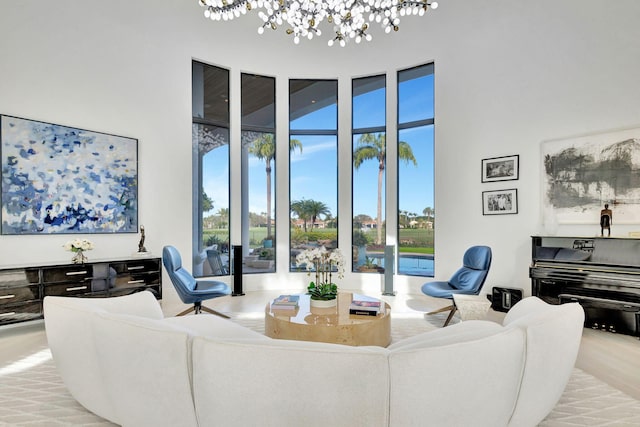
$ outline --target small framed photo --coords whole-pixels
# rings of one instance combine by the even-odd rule
[[[493,182],[498,181],[519,180],[519,155],[511,155],[513,156],[508,156],[484,159],[482,161],[482,182]]]
[[[517,199],[517,189],[508,189],[504,190],[486,191],[482,193],[483,207],[483,215],[491,215],[514,214],[518,214]]]

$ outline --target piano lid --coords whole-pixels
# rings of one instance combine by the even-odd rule
[[[640,239],[568,237],[552,237],[532,236],[534,246],[532,256],[534,264],[541,260],[568,263],[582,263],[604,265],[640,267]]]

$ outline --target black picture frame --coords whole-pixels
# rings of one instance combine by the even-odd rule
[[[482,159],[481,166],[481,183],[491,182],[517,180],[519,179],[519,155],[509,155],[511,156],[506,156]]]
[[[513,188],[514,189],[495,190],[482,192],[482,197],[483,215],[494,215],[517,214],[518,210],[517,189]]]

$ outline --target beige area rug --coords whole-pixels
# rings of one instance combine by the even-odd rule
[[[48,349],[44,343],[41,348],[35,349],[32,355],[0,368],[0,426],[112,426],[114,425],[90,413],[77,403],[66,390],[52,360]],[[540,425],[546,427],[609,426],[640,426],[640,402],[576,368],[565,392],[555,409]],[[403,317],[392,318],[392,342],[441,326],[444,321],[444,315],[434,315],[427,318]],[[264,320],[260,317],[238,313],[232,315],[234,321],[259,332],[264,333]]]

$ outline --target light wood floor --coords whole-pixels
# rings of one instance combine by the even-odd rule
[[[576,366],[586,372],[635,398],[640,400],[640,341],[635,337],[585,328]],[[19,357],[41,350],[46,344],[42,321],[27,325],[13,326],[0,328],[0,368]],[[209,301],[205,305],[222,312],[247,313],[247,315],[261,317],[267,301],[286,291],[262,291],[258,292],[248,292],[246,296],[220,298]],[[440,301],[421,295],[398,295],[390,297],[381,297],[392,306],[392,317],[422,317],[423,313],[437,307]],[[167,316],[173,316],[187,307],[180,304],[173,306],[163,303],[163,310]],[[489,320],[501,321],[504,313],[489,312]]]
[[[640,400],[640,341],[635,337],[584,328],[580,351],[576,363],[577,367],[616,388],[628,394],[636,399]]]

